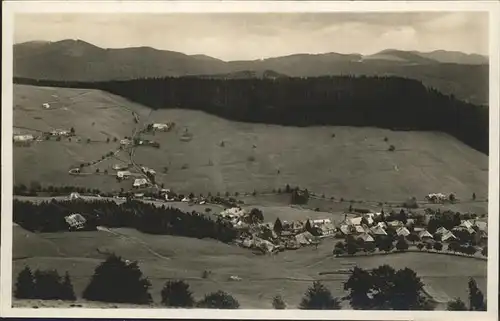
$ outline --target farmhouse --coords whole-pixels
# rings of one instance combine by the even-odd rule
[[[427,200],[433,203],[442,203],[447,200],[447,196],[441,193],[430,193],[432,194],[428,194],[426,197]]]
[[[54,130],[53,130],[49,133],[53,136],[68,136],[70,135],[70,131],[66,130],[62,130],[56,129]]]
[[[166,131],[170,129],[170,128],[169,124],[159,123],[155,123],[151,125],[153,130]]]
[[[453,240],[457,240],[457,237],[450,231],[446,231],[446,232],[442,234],[441,239],[442,242],[452,241]]]
[[[487,232],[488,231],[487,222],[480,221],[476,221],[475,224],[475,225],[478,229],[479,230],[485,232]]]
[[[80,198],[80,194],[75,192],[74,192],[70,194],[69,199],[71,200],[78,199]]]
[[[388,225],[392,227],[397,228],[402,227],[404,225],[401,221],[395,220],[396,221],[392,221],[388,222]]]
[[[130,167],[129,166],[128,164],[115,164],[111,167],[115,170],[119,171],[124,170]]]
[[[439,227],[436,231],[435,233],[439,235],[445,235],[443,234],[450,232],[444,227]]]
[[[131,144],[133,142],[129,139],[123,139],[121,140],[120,141],[120,145],[126,146]]]
[[[469,229],[473,227],[474,225],[474,223],[469,220],[465,220],[461,221],[460,227],[465,227],[463,228]]]
[[[24,135],[14,135],[13,137],[13,141],[16,142],[29,142],[34,140],[34,136],[30,134],[26,134]]]
[[[48,103],[43,103],[42,106],[43,108],[48,109],[50,108],[50,104]]]
[[[387,235],[387,234],[384,228],[378,225],[371,228],[371,233],[374,235]]]
[[[147,174],[154,176],[156,173],[156,171],[147,167],[141,166],[141,170],[144,174],[149,175]]]
[[[65,220],[70,230],[77,230],[85,228],[86,220],[81,214],[76,213],[65,217]]]
[[[358,239],[364,240],[362,241],[366,242],[374,242],[374,238],[370,235],[366,233],[364,233],[360,235],[359,234]]]
[[[131,172],[129,171],[118,171],[116,175],[118,177],[116,178],[122,179],[126,179],[130,177],[131,176]]]
[[[432,233],[431,235],[427,230],[425,230],[419,233],[419,235],[420,239],[424,240],[425,239],[433,239]]]
[[[410,233],[409,230],[405,227],[402,227],[398,228],[396,232],[398,236],[402,236],[406,237],[411,234]]]
[[[148,183],[148,182],[145,178],[141,178],[139,179],[135,179],[134,184],[133,182],[133,187],[137,188],[146,186]]]

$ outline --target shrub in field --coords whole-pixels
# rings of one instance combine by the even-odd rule
[[[181,280],[176,281],[168,281],[164,286],[161,292],[162,304],[169,307],[192,307],[195,302],[192,294],[187,283]]]
[[[137,262],[131,262],[125,261],[120,257],[113,254],[98,266],[97,266],[90,282],[84,291],[83,296],[86,300],[109,302],[143,304],[148,304],[152,302],[152,298],[149,292],[151,284],[148,279],[144,277],[139,267]]]
[[[319,281],[315,281],[311,287],[309,287],[307,291],[304,295],[299,306],[300,309],[321,310],[336,310],[340,309],[340,301],[332,296],[331,292]]]
[[[238,301],[233,297],[229,294],[223,291],[219,290],[220,291],[215,292],[205,295],[204,299],[198,302],[197,306],[200,308],[225,309],[238,309],[240,305]]]
[[[282,297],[280,295],[276,295],[273,299],[272,301],[272,305],[274,309],[286,309],[286,304]]]
[[[391,152],[395,151],[395,149],[396,149],[394,145],[390,145],[388,149],[388,151],[392,151]]]
[[[447,310],[450,311],[466,311],[468,310],[466,305],[465,304],[460,298],[457,298],[447,303]]]

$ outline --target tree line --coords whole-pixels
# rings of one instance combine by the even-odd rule
[[[68,231],[69,227],[64,217],[76,213],[80,214],[87,220],[83,230],[96,230],[97,226],[103,226],[112,228],[123,227],[134,228],[144,233],[182,236],[200,238],[212,238],[227,243],[232,241],[238,236],[238,232],[228,223],[221,220],[214,220],[200,213],[195,212],[187,213],[175,208],[163,206],[159,207],[155,205],[129,199],[123,203],[119,204],[111,200],[98,200],[94,201],[82,200],[58,201],[53,199],[49,202],[34,203],[16,200],[13,201],[13,221],[29,231],[42,232],[51,232]]]
[[[344,289],[348,294],[343,297],[334,297],[329,289],[320,281],[314,281],[304,294],[298,306],[299,309],[320,310],[341,310],[341,302],[346,301],[353,309],[372,310],[434,310],[434,303],[423,290],[423,283],[414,271],[408,268],[396,270],[386,264],[371,270],[366,270],[356,267],[352,270],[348,279],[344,284]],[[137,261],[128,261],[112,253],[107,259],[98,265],[82,294],[83,299],[92,301],[140,304],[152,304],[153,300],[150,292],[151,282],[143,274]],[[33,274],[29,267],[25,267],[18,275],[13,296],[20,299],[34,299],[75,301],[76,299],[69,274],[67,272],[63,281],[56,271],[37,271]],[[228,293],[221,290],[207,294],[200,300],[196,300],[188,282],[173,279],[166,281],[160,293],[162,306],[177,308],[203,308],[238,309],[240,305],[237,299]],[[474,279],[469,278],[469,310],[486,310],[486,302]],[[468,310],[464,302],[457,298],[448,303],[448,310]],[[286,309],[287,305],[281,295],[275,295],[271,303],[274,309]]]
[[[489,110],[487,106],[479,106],[456,99],[453,95],[445,95],[432,88],[425,87],[421,82],[400,77],[332,76],[308,78],[248,79],[206,79],[194,77],[170,77],[98,82],[73,82],[14,78],[14,83],[44,86],[97,89],[122,96],[155,109],[178,108],[200,110],[229,119],[238,121],[298,126],[325,125],[350,126],[371,126],[396,130],[408,130],[441,131],[449,134],[487,155],[489,148]]]

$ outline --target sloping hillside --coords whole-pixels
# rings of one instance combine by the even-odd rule
[[[132,134],[134,123],[129,108],[141,116],[141,122],[176,122],[176,129],[170,132],[144,136],[160,143],[160,148],[137,147],[134,158],[137,163],[154,168],[157,172],[157,181],[174,190],[199,193],[268,191],[289,184],[307,187],[315,192],[338,198],[383,201],[401,201],[412,195],[420,199],[429,192],[456,193],[458,198],[468,200],[474,191],[480,199],[487,196],[488,157],[445,134],[426,132],[398,132],[373,128],[331,127],[314,127],[302,128],[234,122],[200,112],[175,109],[154,111],[116,96],[94,90],[50,88],[15,85],[14,90],[14,126],[33,127],[40,129],[75,127],[77,135],[101,140],[94,143],[59,141],[36,142],[31,147],[14,147],[14,182],[28,184],[36,180],[45,185],[72,185],[111,190],[132,187],[132,180],[119,183],[113,177],[111,166],[119,160],[113,159],[96,165],[101,173],[77,177],[67,174],[70,167],[99,158],[105,153],[117,147],[118,143],[103,141],[110,134],[121,137]],[[60,102],[61,109],[46,110],[41,107],[52,95],[74,98]],[[191,141],[181,141],[186,130],[191,134]],[[486,212],[486,205],[481,205],[477,213]],[[390,144],[396,147],[395,153],[387,150]],[[127,160],[127,155],[117,155]],[[108,169],[109,175],[101,174]]]
[[[196,75],[209,75],[230,74],[245,71],[253,71],[258,75],[268,70],[285,75],[297,77],[311,77],[329,75],[384,75],[388,74],[420,80],[427,86],[431,86],[447,94],[453,94],[458,98],[480,104],[488,104],[488,58],[483,56],[441,51],[426,53],[396,50],[386,50],[373,55],[327,53],[323,54],[296,54],[287,56],[248,61],[233,61],[227,62],[204,55],[187,55],[182,53],[145,47],[116,49],[103,49],[80,40],[65,40],[56,42],[31,42],[14,45],[14,77],[71,81],[98,81],[152,77]]]

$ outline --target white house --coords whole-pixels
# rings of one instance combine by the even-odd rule
[[[370,230],[373,235],[387,235],[387,234],[384,228],[378,225],[375,226],[370,229],[372,230]]]
[[[118,171],[116,175],[117,175],[118,178],[122,179],[126,179],[130,177],[131,176],[131,172],[129,171]]]
[[[405,227],[402,227],[398,228],[396,232],[398,236],[402,236],[407,237],[409,234],[410,236],[410,231]]]
[[[65,217],[65,220],[68,225],[70,229],[77,229],[75,230],[81,229],[85,227],[86,219],[80,214],[76,213]]]
[[[468,220],[462,220],[460,226],[461,227],[465,227],[463,228],[469,229],[473,227],[474,225],[474,223],[472,221]]]
[[[388,222],[388,225],[392,227],[396,228],[400,227],[404,225],[401,221],[396,220]]]
[[[131,140],[127,139],[122,139],[121,141],[120,139],[120,144],[123,145],[129,145],[133,142]]]
[[[24,135],[14,135],[13,138],[14,142],[27,142],[32,141],[34,140],[34,136],[30,134],[26,134]]]
[[[441,239],[441,241],[445,242],[448,241],[455,240],[457,239],[454,234],[450,231],[446,231],[446,232],[442,234]]]
[[[51,133],[52,136],[67,136],[71,133],[67,130],[61,130],[55,129],[57,130],[52,130]]]
[[[80,198],[80,194],[76,192],[72,192],[69,197],[70,200],[78,199]]]
[[[137,188],[146,186],[148,183],[148,182],[145,178],[141,178],[139,179],[135,179],[135,180],[133,184],[134,187]]]
[[[365,242],[374,242],[374,241],[373,237],[366,233],[364,233],[360,235],[359,234],[358,239],[362,239]]]
[[[168,124],[160,123],[154,123],[152,126],[153,129],[156,130],[164,130],[164,131],[169,129],[170,126]]]
[[[48,103],[44,103],[42,104],[43,108],[48,109],[50,108],[50,104]]]
[[[436,230],[436,234],[443,235],[448,232],[449,232],[446,228],[442,227],[440,227]]]
[[[432,233],[431,235],[427,230],[425,230],[419,233],[420,240],[421,239],[433,239]]]

